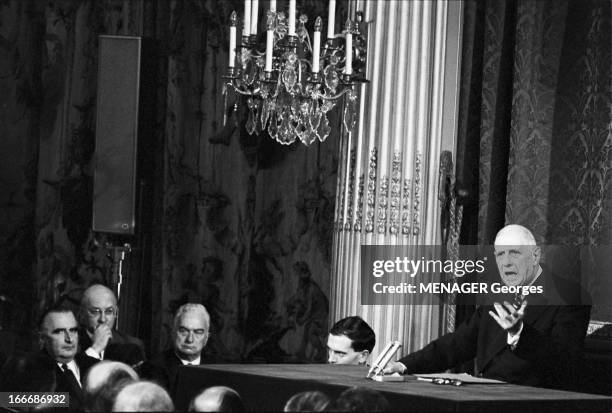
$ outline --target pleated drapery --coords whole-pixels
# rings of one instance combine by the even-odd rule
[[[453,151],[455,142],[462,14],[462,3],[451,1],[371,1],[351,3],[351,12],[364,11],[364,21],[369,22],[368,57],[367,76],[371,83],[361,86],[358,125],[352,130],[342,134],[334,233],[331,297],[331,323],[350,315],[360,315],[376,330],[377,342],[373,357],[392,339],[403,343],[403,354],[421,347],[440,334],[444,323],[444,310],[436,305],[413,305],[408,295],[394,298],[393,305],[361,305],[360,300],[360,245],[408,245],[415,246],[440,244],[440,203],[438,199],[438,177],[442,150]]]

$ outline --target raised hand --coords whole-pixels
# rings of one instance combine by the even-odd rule
[[[92,343],[91,347],[99,354],[100,354],[105,350],[108,343],[112,337],[112,330],[108,325],[104,324],[99,324],[93,332]]]
[[[505,300],[503,306],[498,303],[494,303],[494,305],[496,312],[490,311],[488,312],[502,328],[511,334],[516,334],[520,329],[527,304],[527,301],[523,301],[521,308],[517,309]]]

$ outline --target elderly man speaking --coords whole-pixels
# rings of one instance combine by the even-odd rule
[[[384,373],[431,373],[440,372],[476,358],[475,372],[478,376],[492,378],[524,385],[555,387],[567,387],[574,373],[571,369],[581,353],[590,314],[590,307],[577,305],[541,305],[545,302],[532,299],[536,305],[530,306],[526,300],[514,305],[507,301],[480,306],[468,320],[457,327],[455,331],[438,338],[422,349],[388,365]],[[530,286],[543,283],[549,275],[540,265],[541,252],[529,230],[519,225],[508,225],[498,232],[495,241],[495,258],[500,276],[504,284],[510,287]]]

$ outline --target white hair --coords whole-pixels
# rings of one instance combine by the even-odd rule
[[[121,362],[104,360],[97,363],[89,370],[84,383],[84,387],[87,393],[92,394],[98,391],[104,385],[108,382],[109,377],[114,373],[119,371],[123,371],[133,379],[138,380],[138,375],[133,368]]]
[[[129,411],[133,412],[158,411],[173,411],[174,407],[171,399],[166,390],[156,383],[148,381],[138,381],[127,385],[117,394],[113,407],[113,411]]]
[[[182,316],[187,313],[192,312],[201,317],[208,330],[210,327],[210,316],[206,309],[202,304],[194,303],[186,303],[180,307],[176,312],[174,318],[173,328],[176,329],[179,321]]]

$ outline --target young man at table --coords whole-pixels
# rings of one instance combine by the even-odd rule
[[[328,356],[328,363],[333,364],[364,364],[375,346],[375,334],[371,327],[361,318],[357,316],[351,316],[340,320],[334,324],[329,333],[327,342]]]
[[[384,373],[433,373],[440,372],[476,358],[475,371],[476,375],[524,385],[569,388],[581,353],[590,315],[590,307],[582,305],[563,305],[548,302],[548,295],[536,294],[528,296],[530,303],[521,296],[514,297],[520,301],[513,305],[506,301],[478,307],[470,319],[458,326],[456,330],[437,339],[422,349],[388,365]],[[529,230],[519,225],[508,225],[498,232],[494,246],[497,268],[504,284],[508,286],[541,286],[546,293],[552,284],[546,282],[556,278],[540,266],[541,252]],[[561,293],[572,291],[565,287]]]

